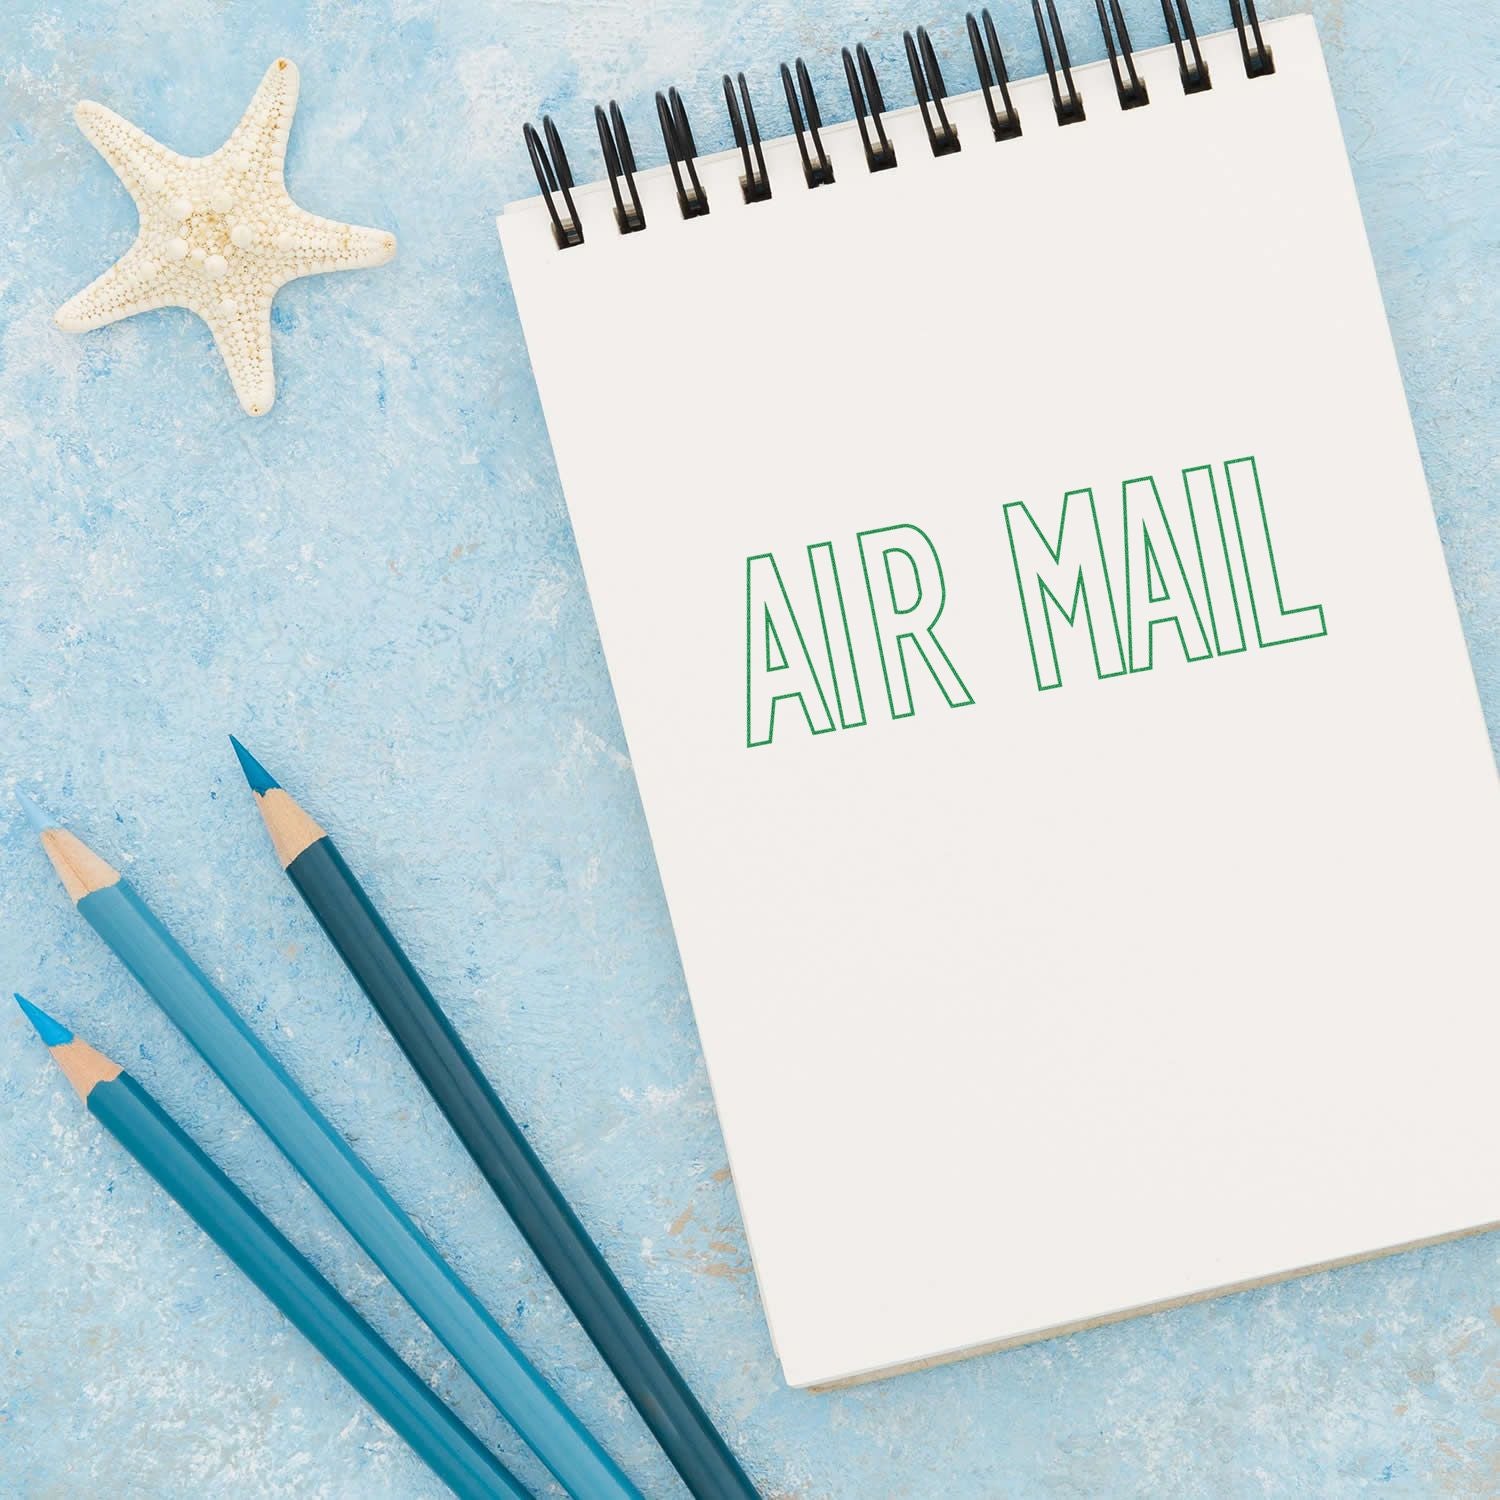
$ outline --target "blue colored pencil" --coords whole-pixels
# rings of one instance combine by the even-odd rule
[[[16,999],[87,1108],[438,1476],[463,1500],[492,1500],[495,1495],[525,1500],[527,1495],[503,1466],[129,1074],[18,994]]]
[[[230,738],[284,869],[584,1328],[697,1500],[756,1500],[756,1489],[659,1342],[325,831],[321,828],[238,741]]]
[[[80,912],[206,1061],[548,1468],[576,1500],[641,1500],[634,1487],[305,1094],[118,872],[22,794],[21,799],[63,884]]]

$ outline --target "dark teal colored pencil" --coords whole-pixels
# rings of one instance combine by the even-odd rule
[[[490,1500],[496,1496],[526,1500],[527,1494],[500,1463],[130,1075],[18,994],[16,999],[87,1108],[186,1211],[242,1271],[455,1493],[467,1500]]]
[[[233,744],[283,867],[548,1273],[697,1500],[756,1500],[756,1491],[629,1297],[328,836],[235,739]]]

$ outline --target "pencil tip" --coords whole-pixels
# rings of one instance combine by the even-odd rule
[[[14,997],[23,1012],[30,1021],[45,1044],[50,1048],[65,1045],[73,1040],[73,1035],[63,1025],[34,1005],[17,992]]]
[[[252,791],[258,796],[262,796],[270,790],[278,788],[279,784],[241,743],[235,736],[230,735],[231,742],[243,773]]]
[[[26,793],[17,787],[14,794],[32,827],[40,834],[50,828],[58,826],[55,820]]]

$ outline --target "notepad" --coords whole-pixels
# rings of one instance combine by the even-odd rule
[[[1107,63],[1071,69],[1085,118],[1060,124],[1047,77],[1009,84],[1021,134],[999,140],[980,91],[944,101],[960,149],[940,153],[916,106],[882,114],[896,166],[873,172],[855,123],[825,123],[819,138],[834,180],[812,187],[778,90],[757,85],[769,198],[747,202],[739,151],[695,161],[705,213],[662,166],[634,174],[645,228],[623,233],[609,180],[575,187],[560,238],[540,196],[505,210],[500,235],[678,941],[772,1337],[789,1383],[816,1387],[898,1371],[1491,1226],[1500,1218],[1493,939],[1500,898],[1496,775],[1313,21],[1299,15],[1263,27],[1275,71],[1251,77],[1234,30],[1201,41],[1211,87],[1188,93],[1172,47],[1133,54],[1150,103],[1125,110]],[[816,75],[825,119],[852,112],[830,69]],[[934,36],[955,79],[961,31]],[[637,121],[638,156],[661,159]]]

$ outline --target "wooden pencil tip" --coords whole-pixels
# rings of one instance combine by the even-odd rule
[[[257,797],[257,803],[280,863],[284,870],[309,847],[326,836],[325,830],[283,789],[273,786],[269,791]]]
[[[241,743],[234,735],[230,735],[230,740],[244,775],[253,793],[263,797],[267,792],[278,788],[279,784],[261,764]]]
[[[94,892],[118,883],[122,877],[117,871],[68,830],[51,825],[42,834],[41,843],[69,896],[75,904]]]
[[[110,1082],[119,1077],[124,1070],[121,1065],[106,1056],[86,1042],[75,1039],[65,1045],[51,1049],[52,1055],[80,1099],[86,1101],[96,1084]]]
[[[67,1028],[18,993],[14,993],[14,998],[24,1014],[31,1023],[47,1047],[52,1048],[73,1042],[73,1035]]]

